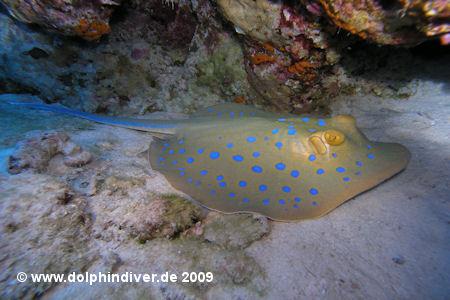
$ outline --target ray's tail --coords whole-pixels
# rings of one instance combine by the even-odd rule
[[[55,104],[49,105],[44,103],[39,97],[31,95],[4,94],[0,96],[0,102],[32,109],[40,110],[69,115],[108,125],[116,126],[160,134],[174,134],[179,125],[180,121],[168,120],[162,120],[140,119],[121,117],[115,117],[99,115],[75,110],[73,110],[59,104]]]

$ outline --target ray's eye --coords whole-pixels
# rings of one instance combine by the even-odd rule
[[[324,132],[324,136],[325,140],[329,145],[336,146],[341,145],[345,140],[345,136],[342,132],[335,130],[328,130]]]

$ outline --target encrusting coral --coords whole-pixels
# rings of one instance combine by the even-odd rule
[[[101,36],[110,32],[109,20],[115,7],[119,5],[122,0],[105,0],[89,1],[85,0],[77,1],[41,0],[33,0],[29,1],[21,0],[0,0],[0,3],[4,4],[12,16],[23,22],[37,24],[49,30],[57,32],[64,35],[73,36],[77,36],[90,41],[99,39]]]
[[[335,1],[331,0],[319,0],[329,17],[337,26],[342,28],[365,39],[381,44],[396,45],[412,45],[417,44],[430,37],[442,37],[441,42],[446,45],[445,37],[450,31],[450,2],[445,0],[431,1],[408,0],[396,1],[387,1],[367,0],[359,2],[352,0]]]

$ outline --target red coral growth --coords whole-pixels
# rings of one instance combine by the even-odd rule
[[[263,48],[268,51],[268,52],[273,53],[275,52],[275,48],[273,47],[271,43],[267,42],[263,44]]]
[[[397,2],[384,2],[376,0],[366,0],[362,1],[346,0],[337,1],[329,0],[319,0],[327,14],[334,24],[348,31],[361,37],[381,44],[398,45],[407,45],[416,44],[430,37],[438,37],[450,33],[450,2],[446,0],[401,0]]]
[[[288,72],[294,74],[305,73],[306,69],[312,68],[316,68],[317,66],[317,64],[304,60],[302,60],[288,67]]]
[[[109,24],[98,20],[94,20],[90,22],[83,18],[79,20],[78,25],[74,28],[76,35],[81,37],[87,40],[91,41],[99,39],[101,36],[110,32],[110,28]]]
[[[111,32],[108,23],[114,7],[120,4],[121,0],[98,0],[94,1],[82,0],[72,1],[50,0],[0,0],[0,3],[4,4],[13,17],[23,22],[37,24],[51,31],[70,36],[79,36],[87,40],[95,40],[101,37],[102,35]]]
[[[272,63],[276,61],[276,58],[273,56],[268,55],[264,53],[257,53],[252,55],[251,55],[250,59],[252,63],[252,64],[257,65],[265,63]]]
[[[244,96],[238,96],[234,98],[234,103],[243,104],[247,103],[246,102],[246,100]]]

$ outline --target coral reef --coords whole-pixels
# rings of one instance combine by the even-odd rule
[[[339,60],[339,56],[333,46],[334,42],[331,34],[336,30],[326,23],[319,7],[311,3],[290,5],[278,2],[273,2],[265,0],[249,1],[245,0],[233,1],[223,0],[218,2],[222,14],[234,25],[236,32],[245,36],[244,50],[246,54],[246,68],[250,82],[264,100],[264,104],[273,106],[281,110],[298,112],[311,110],[315,106],[313,94],[316,91],[325,91],[322,81],[330,74],[326,71]]]
[[[444,0],[432,1],[425,1],[413,0],[415,1],[401,0],[405,13],[421,20],[421,27],[419,27],[426,36],[431,37],[439,36],[440,38],[441,44],[446,45],[450,44],[450,3]]]
[[[450,4],[446,1],[382,1],[370,0],[359,2],[351,0],[337,1],[323,0],[319,0],[325,10],[332,21],[338,26],[365,39],[381,44],[396,45],[412,45],[417,44],[429,37],[444,35],[450,33]],[[443,44],[446,44],[445,38],[442,38]]]
[[[0,92],[25,91],[39,95],[48,102],[62,102],[67,106],[105,113],[139,114],[161,110],[183,112],[191,112],[200,107],[244,97],[248,102],[297,113],[327,108],[331,99],[347,90],[336,83],[342,69],[339,63],[347,48],[357,44],[355,37],[343,34],[344,30],[377,44],[411,46],[431,38],[440,38],[442,45],[449,42],[449,1],[401,1],[397,2],[369,0],[361,3],[353,1],[291,1],[277,2],[266,0],[219,0],[216,4],[206,0],[196,1],[126,1],[116,8],[109,25],[110,12],[122,1],[81,1],[74,3],[55,1],[3,1],[9,11],[20,20],[40,24],[69,35],[77,35],[89,40],[98,39],[102,34],[111,31],[107,38],[96,44],[89,44],[40,31],[21,25],[0,13],[0,40],[3,46],[0,50]],[[225,18],[234,29],[234,34],[221,18]]]
[[[63,162],[65,166],[72,167],[83,166],[91,160],[91,154],[72,142],[67,135],[63,133],[54,132],[52,133],[42,133],[28,139],[18,144],[14,153],[9,158],[8,172],[12,174],[18,174],[27,169],[31,169],[42,173],[47,167],[52,158],[59,154],[63,155]]]
[[[73,36],[77,36],[90,41],[99,39],[101,36],[110,32],[109,20],[113,11],[114,7],[119,5],[122,0],[68,1],[50,0],[52,1],[36,0],[29,1],[21,0],[0,0],[6,6],[11,15],[20,21],[27,23],[37,24],[47,29],[66,35]]]
[[[118,114],[139,114],[161,110],[181,112],[192,112],[198,107],[215,104],[241,96],[251,99],[258,97],[246,79],[243,54],[240,45],[232,35],[225,33],[221,23],[213,17],[215,13],[214,9],[208,1],[198,1],[195,11],[188,4],[168,6],[159,1],[132,1],[122,4],[121,12],[112,24],[113,29],[106,39],[94,46],[82,42],[35,30],[22,26],[0,12],[0,41],[3,45],[0,49],[0,92],[13,92],[19,90],[27,90],[50,102],[61,102],[68,106],[89,111]]]
[[[163,195],[154,199],[149,203],[144,201],[132,206],[125,205],[123,208],[125,211],[122,218],[112,221],[118,226],[129,232],[131,238],[136,238],[143,243],[148,240],[159,237],[168,238],[172,238],[190,228],[202,218],[202,210],[188,201],[176,195]]]
[[[210,213],[203,223],[203,235],[204,239],[215,244],[228,248],[246,248],[253,242],[260,239],[271,231],[269,221],[265,217],[246,214],[225,215],[218,213]],[[228,230],[231,227],[235,227],[235,233]]]

